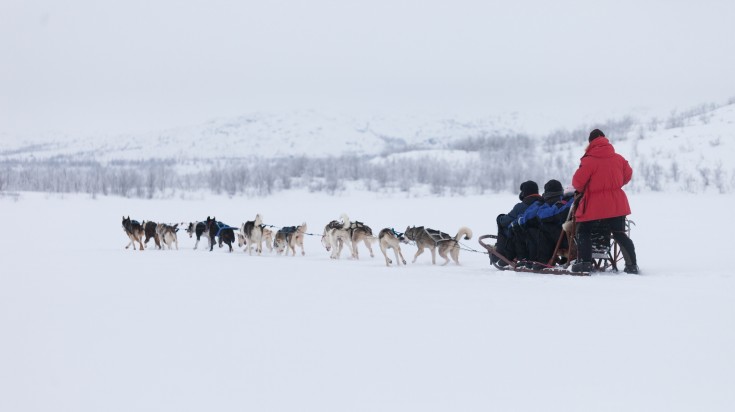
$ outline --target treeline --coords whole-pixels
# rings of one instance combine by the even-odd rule
[[[514,190],[518,180],[532,178],[541,179],[549,173],[556,175],[569,172],[564,161],[539,162],[527,154],[534,151],[534,142],[526,136],[483,136],[453,143],[450,148],[479,154],[458,161],[422,156],[421,152],[414,152],[402,157],[394,155],[385,157],[351,156],[317,158],[295,157],[268,159],[217,159],[183,163],[165,159],[138,161],[116,161],[106,163],[59,158],[47,160],[0,161],[0,189],[18,191],[35,191],[61,193],[83,193],[145,198],[170,196],[178,191],[205,191],[217,194],[240,195],[267,195],[294,187],[307,188],[312,191],[334,193],[345,189],[348,182],[357,182],[370,191],[409,191],[426,186],[434,194],[464,194],[469,191],[490,192]]]
[[[164,159],[140,161],[115,161],[106,163],[59,158],[48,160],[0,161],[0,190],[63,193],[82,193],[142,198],[169,197],[179,192],[203,191],[216,194],[239,195],[266,195],[293,188],[305,188],[315,192],[335,193],[344,190],[351,182],[371,191],[396,191],[409,192],[428,189],[432,194],[458,195],[515,191],[520,182],[532,179],[542,184],[552,177],[568,184],[579,163],[579,158],[583,150],[579,143],[579,136],[589,132],[585,128],[577,131],[561,131],[552,133],[540,142],[525,135],[481,135],[451,143],[447,149],[466,152],[457,161],[445,156],[434,158],[435,152],[410,151],[382,157],[352,156],[318,158],[296,157],[269,159],[220,159],[180,162]],[[693,169],[681,167],[676,160],[640,157],[636,151],[629,159],[635,171],[633,182],[626,189],[630,191],[661,191],[665,190],[699,192],[710,189],[723,193],[730,192],[735,185],[735,174],[720,164],[713,165],[703,164]],[[618,137],[637,135],[630,130],[636,122],[626,118],[603,125],[606,131]]]

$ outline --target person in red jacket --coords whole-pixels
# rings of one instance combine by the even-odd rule
[[[589,144],[579,166],[572,179],[572,185],[576,191],[583,194],[575,213],[577,229],[578,260],[572,267],[572,272],[589,272],[592,268],[592,249],[591,232],[599,230],[611,231],[613,237],[621,248],[625,262],[624,272],[629,273],[638,273],[638,269],[634,245],[625,232],[625,217],[631,213],[627,197],[622,187],[632,179],[632,169],[627,160],[617,153],[602,131],[595,129],[589,134]]]

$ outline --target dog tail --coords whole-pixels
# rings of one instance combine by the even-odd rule
[[[467,227],[461,227],[455,237],[455,240],[458,241],[464,236],[465,241],[466,240],[470,240],[471,239],[473,234],[471,230]]]
[[[350,221],[348,215],[345,213],[344,212],[341,216],[342,222],[343,220],[343,224],[342,228],[345,229],[349,229],[350,225]]]

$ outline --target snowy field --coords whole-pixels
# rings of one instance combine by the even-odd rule
[[[581,277],[507,273],[490,268],[485,254],[461,251],[461,265],[432,266],[428,253],[411,265],[415,247],[403,246],[409,266],[387,268],[376,244],[374,259],[361,247],[361,260],[330,260],[316,237],[306,237],[306,257],[250,256],[242,252],[192,250],[193,241],[180,232],[180,251],[124,250],[127,239],[121,228],[121,217],[168,222],[200,220],[210,214],[235,227],[261,213],[265,223],[282,226],[307,222],[310,233],[321,233],[324,225],[344,212],[378,231],[384,226],[403,231],[407,225],[424,225],[454,234],[460,226],[470,226],[475,236],[464,244],[478,250],[477,236],[493,232],[494,217],[516,203],[515,194],[455,198],[410,198],[357,193],[335,197],[291,191],[263,199],[213,197],[159,200],[138,200],[22,193],[19,198],[0,196],[0,210],[4,216],[0,280],[0,411],[493,411],[731,411],[735,406],[735,272],[727,263],[733,237],[727,221],[735,195],[632,195],[633,234],[643,275],[605,274]]]

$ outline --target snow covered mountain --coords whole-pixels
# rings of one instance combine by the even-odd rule
[[[426,116],[384,117],[363,117],[331,115],[310,110],[278,114],[255,113],[234,118],[212,120],[202,125],[131,135],[61,136],[54,134],[26,136],[0,135],[0,160],[14,159],[66,157],[81,160],[115,160],[241,158],[255,156],[263,158],[296,156],[319,157],[349,155],[364,155],[373,156],[411,150],[431,150],[434,157],[437,149],[449,149],[452,143],[463,139],[502,135],[524,134],[524,124],[516,117],[489,117],[470,119],[435,118]],[[686,159],[723,161],[727,159],[735,132],[735,103],[723,106],[705,106],[679,113],[672,113],[668,119],[626,119],[621,135],[608,134],[618,148],[642,155],[671,158],[683,155]],[[585,135],[575,136],[576,143],[583,144]],[[580,131],[593,126],[578,125]]]
[[[481,134],[504,134],[513,133],[520,128],[515,120],[504,118],[488,118],[468,120],[440,119],[425,117],[394,118],[378,117],[357,118],[350,116],[329,115],[312,111],[301,111],[284,114],[251,114],[233,118],[213,120],[201,125],[134,135],[94,136],[75,137],[41,136],[19,137],[5,135],[0,141],[0,159],[21,159],[25,158],[46,159],[57,157],[102,161],[111,160],[175,159],[184,160],[257,157],[266,158],[297,156],[316,157],[351,155],[378,155],[387,151],[403,151],[410,148],[431,149],[444,149],[448,142]]]
[[[587,135],[592,128],[602,128],[616,147],[633,165],[636,177],[628,188],[633,191],[654,190],[730,192],[735,185],[735,103],[703,105],[683,112],[673,112],[666,117],[642,119],[630,116],[579,125],[573,129],[561,129],[542,134],[526,134],[524,121],[515,116],[468,119],[444,119],[426,116],[366,117],[331,115],[309,111],[274,114],[251,114],[234,118],[213,120],[202,125],[133,135],[97,136],[0,136],[0,165],[11,171],[20,164],[59,166],[77,162],[91,162],[100,166],[133,164],[137,170],[156,161],[156,167],[175,167],[174,173],[205,173],[213,167],[229,171],[233,166],[244,168],[240,175],[253,176],[253,166],[262,169],[254,175],[268,174],[271,181],[294,178],[345,180],[371,180],[382,171],[381,186],[393,179],[393,187],[410,188],[417,183],[434,185],[438,188],[479,187],[480,191],[512,189],[522,180],[557,178],[563,181],[573,173],[584,150]],[[305,163],[286,172],[290,158],[302,158]],[[342,158],[342,163],[332,160],[331,170],[326,170],[319,158]],[[17,190],[39,190],[43,185],[15,184]],[[353,170],[346,172],[355,158],[366,160]],[[127,180],[142,182],[146,179],[139,176]],[[84,177],[84,182],[72,186],[86,185],[90,178]],[[411,175],[409,182],[400,176]],[[241,177],[231,176],[232,180],[241,181]],[[20,181],[9,176],[6,181]]]

